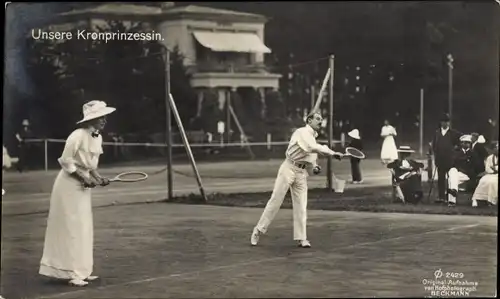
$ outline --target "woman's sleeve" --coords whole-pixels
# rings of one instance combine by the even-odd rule
[[[491,155],[487,157],[485,161],[485,172],[490,174],[494,173],[494,171],[493,166],[494,168],[493,159],[493,155]]]
[[[392,132],[394,136],[397,136],[397,133],[396,128],[392,127],[391,128]]]
[[[380,135],[382,137],[386,137],[387,135],[387,133],[385,131],[385,127],[382,127]]]
[[[75,158],[76,155],[81,143],[81,136],[78,131],[74,131],[68,138],[66,141],[64,149],[62,154],[58,161],[62,168],[64,170],[69,173],[73,173],[77,170]]]

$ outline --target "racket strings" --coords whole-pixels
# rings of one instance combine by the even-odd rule
[[[142,172],[125,172],[127,173],[122,173],[117,176],[116,177],[115,179],[119,181],[129,181],[131,182],[144,180],[148,178],[148,176],[146,173]]]
[[[365,157],[364,153],[359,150],[355,148],[354,148],[349,147],[345,149],[346,153],[352,156],[352,157],[359,158],[363,158]]]

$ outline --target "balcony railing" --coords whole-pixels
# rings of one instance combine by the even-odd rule
[[[208,72],[223,73],[269,73],[270,71],[268,67],[263,64],[239,65],[241,64],[227,63],[224,64],[220,63],[216,63],[200,62],[190,67],[190,71],[194,73],[204,73]]]

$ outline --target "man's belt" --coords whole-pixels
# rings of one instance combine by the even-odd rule
[[[293,160],[292,159],[287,157],[287,160],[292,164],[297,167],[301,169],[305,169],[307,166],[307,162],[297,162]]]

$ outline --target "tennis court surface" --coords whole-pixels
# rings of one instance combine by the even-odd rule
[[[261,213],[262,209],[151,203],[98,208],[94,210],[95,236],[95,273],[102,278],[83,288],[70,287],[63,283],[45,279],[37,274],[46,224],[46,215],[3,216],[1,295],[5,298],[158,298],[202,297],[206,298],[239,297],[325,297],[440,296],[492,296],[496,295],[497,241],[497,217],[425,215],[316,211],[309,211],[308,235],[313,247],[309,249],[298,248],[292,240],[292,210],[281,210],[267,235],[263,236],[257,247],[250,247],[249,240],[251,231]],[[434,281],[444,280],[445,284],[430,290]],[[446,278],[447,273],[457,273],[461,278]],[[437,273],[444,273],[436,279]]]

